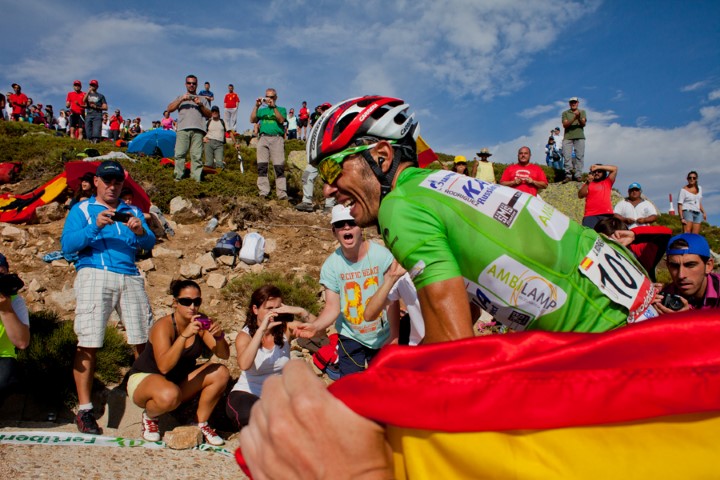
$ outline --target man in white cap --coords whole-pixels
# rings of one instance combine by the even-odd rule
[[[564,160],[566,177],[563,181],[564,184],[571,180],[581,181],[585,146],[585,140],[584,129],[587,120],[585,110],[579,109],[579,101],[578,97],[573,97],[568,100],[570,108],[562,113],[562,124],[564,128],[564,135],[562,143],[562,149]]]
[[[614,208],[614,216],[625,224],[630,228],[649,225],[656,221],[657,217],[657,210],[651,202],[642,198],[642,187],[638,182],[632,182],[628,188],[628,197],[618,203]]]
[[[489,161],[489,157],[492,156],[488,148],[482,148],[477,154],[478,158],[475,162],[472,168],[471,177],[479,179],[488,183],[496,183],[494,172],[493,163]]]
[[[364,313],[367,302],[378,290],[384,274],[393,262],[393,257],[389,250],[375,242],[364,240],[362,231],[350,213],[350,209],[343,205],[336,205],[332,210],[331,224],[333,233],[340,245],[325,261],[321,270],[320,282],[325,288],[325,306],[314,322],[301,324],[297,329],[298,335],[308,339],[319,333],[323,333],[333,322],[338,333],[338,358],[339,376],[363,371],[382,346],[389,342],[392,337],[397,337],[397,330],[399,309],[397,302],[393,302],[388,309],[376,318],[371,320],[365,318]],[[391,336],[391,323],[395,331]]]

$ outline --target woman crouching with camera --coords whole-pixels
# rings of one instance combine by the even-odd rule
[[[295,327],[300,323],[293,320],[297,314],[303,322],[314,321],[316,317],[300,307],[284,305],[282,301],[282,295],[279,289],[273,285],[266,285],[254,291],[251,297],[245,323],[241,332],[237,334],[236,343],[238,365],[242,371],[227,400],[226,413],[238,429],[247,425],[252,405],[258,400],[261,394],[264,381],[272,375],[279,374],[284,366],[290,359],[290,341],[294,336]]]
[[[156,322],[151,328],[145,349],[132,366],[128,383],[128,394],[135,404],[145,409],[142,415],[142,437],[149,441],[159,441],[158,417],[177,408],[183,403],[199,394],[199,402],[195,419],[207,443],[217,446],[225,442],[207,423],[213,409],[222,396],[229,379],[228,369],[224,365],[209,362],[197,367],[195,362],[201,355],[205,345],[218,357],[226,360],[229,356],[229,347],[224,337],[224,333],[219,325],[198,312],[202,302],[200,286],[191,280],[182,280],[171,283],[174,311]]]

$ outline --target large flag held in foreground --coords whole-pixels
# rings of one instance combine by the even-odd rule
[[[386,347],[366,372],[345,377],[331,385],[330,391],[359,414],[385,425],[393,449],[396,478],[427,479],[448,478],[597,479],[620,478],[711,478],[720,472],[717,438],[720,425],[720,320],[717,311],[670,315],[668,319],[649,321],[602,334],[529,332],[484,337],[419,347]]]

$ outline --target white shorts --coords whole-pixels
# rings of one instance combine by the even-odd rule
[[[77,274],[74,284],[76,302],[74,329],[78,339],[78,347],[99,348],[103,346],[106,324],[113,310],[117,312],[125,327],[129,345],[145,344],[148,339],[148,331],[153,319],[148,298],[144,286],[144,279],[140,276],[125,275],[94,268],[83,268]]]

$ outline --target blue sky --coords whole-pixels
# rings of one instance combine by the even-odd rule
[[[537,163],[544,163],[543,149],[550,129],[556,126],[570,96],[578,96],[588,113],[586,168],[593,162],[619,165],[618,188],[623,192],[633,180],[642,183],[645,194],[665,212],[670,192],[675,199],[689,169],[698,170],[711,223],[720,224],[720,97],[720,1],[561,1],[473,0],[355,1],[295,0],[252,2],[125,1],[121,2],[76,1],[26,0],[5,3],[0,62],[0,81],[8,92],[13,81],[37,102],[60,106],[76,77],[86,83],[96,77],[112,108],[120,108],[126,116],[142,116],[144,126],[160,116],[167,104],[184,90],[184,75],[194,72],[200,82],[209,81],[218,101],[232,82],[241,99],[239,128],[248,127],[252,101],[270,87],[278,89],[279,105],[298,108],[303,99],[311,106],[366,94],[396,95],[410,103],[421,124],[422,134],[434,150],[471,157],[482,147],[490,148],[498,162],[513,163],[519,146],[530,145]]]

